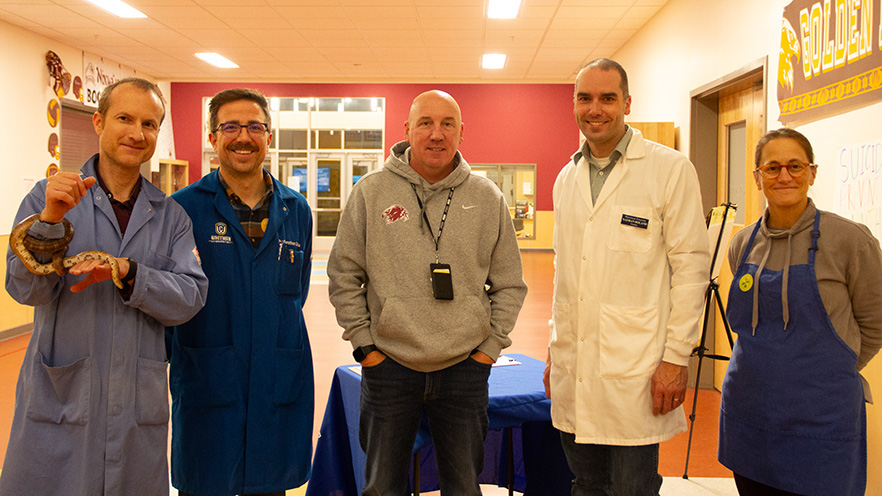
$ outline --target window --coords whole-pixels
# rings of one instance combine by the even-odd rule
[[[473,174],[486,177],[495,183],[502,192],[508,206],[518,238],[527,239],[535,239],[536,233],[535,218],[536,164],[471,164]]]

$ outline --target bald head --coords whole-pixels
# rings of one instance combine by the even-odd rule
[[[450,94],[438,90],[430,90],[419,95],[414,99],[405,128],[405,139],[411,145],[410,166],[429,182],[436,182],[452,172],[455,167],[454,161],[459,144],[462,142],[463,130],[460,107]]]
[[[459,105],[451,95],[445,92],[438,90],[431,90],[420,94],[414,99],[409,113],[408,122],[412,124],[419,116],[421,110],[424,105],[449,105],[455,116],[457,122],[461,124],[461,111]]]

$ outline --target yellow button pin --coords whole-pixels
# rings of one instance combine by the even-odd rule
[[[745,274],[739,281],[739,286],[742,292],[747,292],[752,288],[753,284],[753,278],[751,274]]]

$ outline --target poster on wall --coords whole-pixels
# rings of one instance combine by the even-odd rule
[[[866,225],[877,239],[882,239],[882,138],[872,141],[841,146],[836,151],[836,160],[835,212],[849,219]]]
[[[125,78],[135,76],[135,71],[112,61],[107,61],[101,57],[83,52],[83,72],[82,85],[83,103],[88,106],[97,108],[98,104],[98,100],[102,89],[106,86]]]
[[[790,126],[815,120],[882,100],[882,25],[880,19],[882,0],[794,0],[783,9],[778,68],[777,96],[780,112],[780,121]]]

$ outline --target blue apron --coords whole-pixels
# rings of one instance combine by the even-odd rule
[[[834,330],[820,296],[813,264],[818,247],[820,211],[815,216],[808,264],[790,266],[788,289],[790,318],[786,331],[783,320],[781,294],[783,271],[762,270],[759,284],[755,284],[757,265],[745,263],[762,220],[758,222],[745,249],[730,289],[727,310],[730,325],[738,336],[723,384],[721,406],[719,452],[719,461],[734,472],[769,486],[800,494],[824,496],[865,494],[867,454],[866,441],[866,416],[862,384],[856,368],[857,356]],[[754,334],[752,328],[753,293],[758,286],[762,289],[759,298],[759,320]]]

